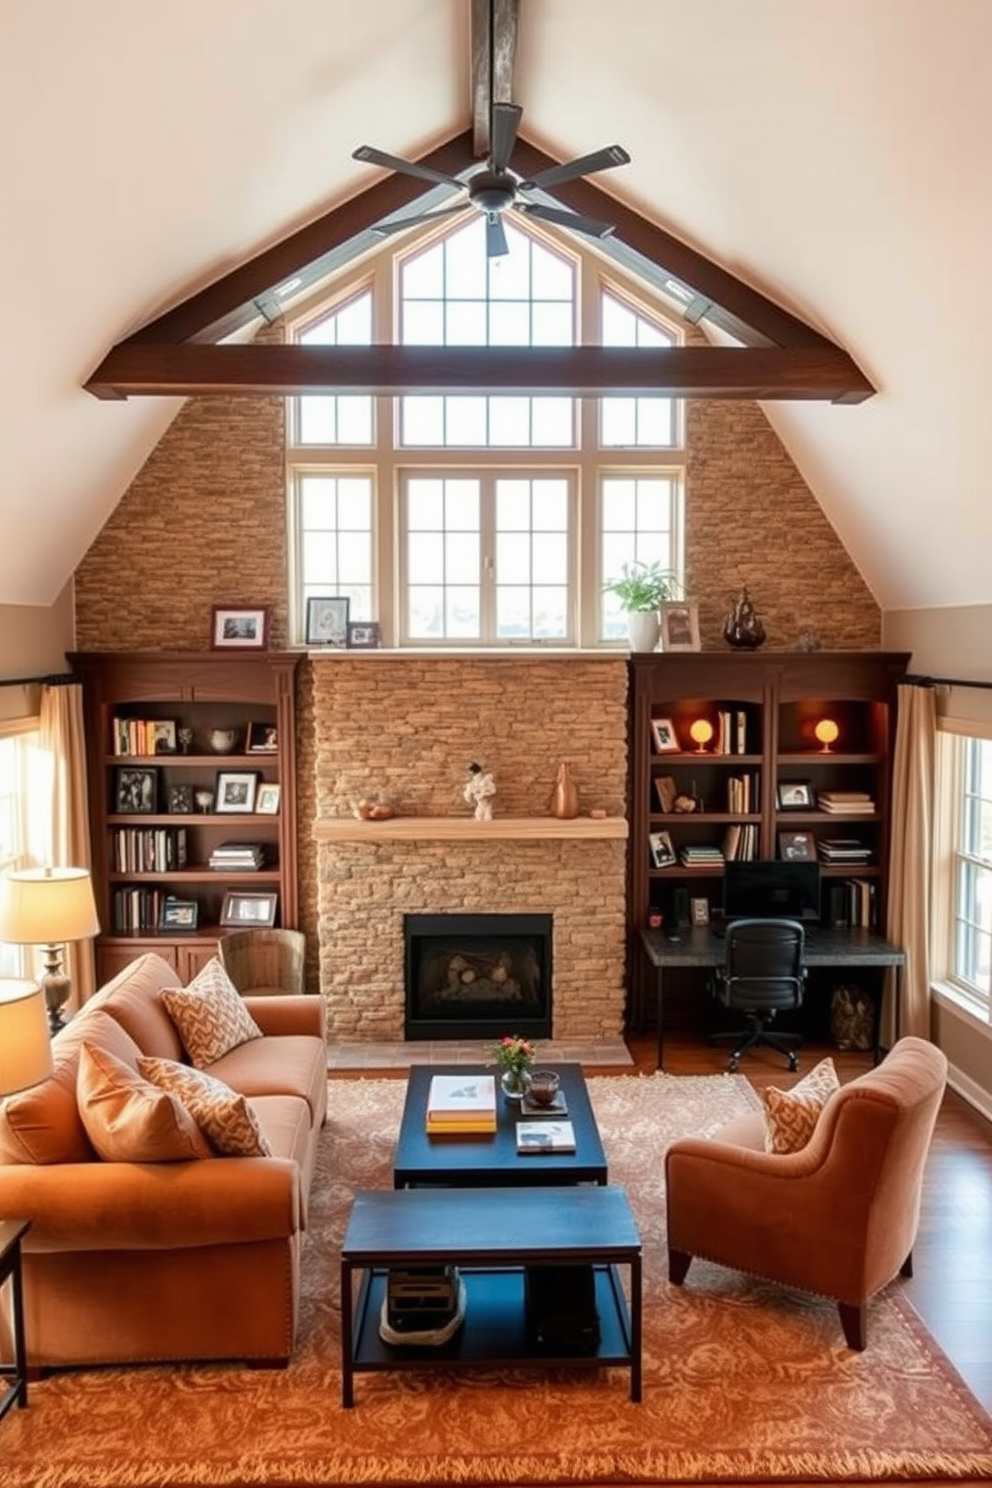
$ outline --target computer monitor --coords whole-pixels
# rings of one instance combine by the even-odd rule
[[[818,922],[820,918],[820,866],[818,862],[798,862],[778,860],[729,860],[724,867],[724,915],[726,919],[752,918],[791,918],[807,922]]]

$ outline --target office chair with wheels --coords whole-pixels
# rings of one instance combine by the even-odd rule
[[[735,1072],[743,1055],[758,1044],[769,1045],[787,1056],[790,1071],[798,1068],[797,1048],[802,1042],[800,1034],[770,1032],[770,1026],[779,1012],[802,1006],[806,970],[803,964],[804,932],[802,924],[796,920],[752,918],[730,922],[726,932],[726,953],[724,966],[715,970],[713,988],[716,999],[726,1007],[745,1013],[749,1026],[743,1030],[713,1033],[712,1040],[733,1039],[736,1045],[729,1059],[729,1071]]]

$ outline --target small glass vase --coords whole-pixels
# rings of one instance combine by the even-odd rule
[[[526,1068],[511,1067],[504,1068],[500,1076],[500,1086],[505,1098],[512,1101],[519,1101],[526,1091],[528,1083],[528,1073]]]

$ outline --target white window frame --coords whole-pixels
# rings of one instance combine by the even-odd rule
[[[379,620],[385,647],[419,649],[425,643],[403,639],[402,548],[399,492],[404,472],[420,468],[440,473],[449,470],[480,472],[496,467],[575,472],[575,527],[570,543],[571,607],[575,626],[570,642],[520,641],[470,643],[473,650],[509,650],[527,647],[608,653],[627,649],[626,638],[601,639],[603,574],[600,533],[600,484],[603,473],[658,474],[675,477],[676,491],[671,518],[673,566],[680,575],[684,569],[685,443],[685,400],[676,400],[675,446],[599,447],[599,397],[576,399],[576,448],[490,448],[482,449],[401,447],[398,441],[399,400],[379,395],[374,412],[374,448],[320,447],[295,444],[296,407],[287,407],[286,482],[292,641],[305,645],[305,606],[302,601],[302,533],[296,493],[296,474],[302,470],[342,474],[355,468],[377,472],[372,564],[375,615],[354,617]],[[680,344],[686,339],[669,306],[633,277],[629,284],[614,265],[607,267],[592,250],[527,221],[526,234],[576,261],[577,341],[599,339],[602,292],[623,300],[633,312],[656,321]],[[290,328],[290,336],[313,324],[368,286],[373,285],[373,322],[376,341],[395,340],[399,267],[405,257],[422,250],[430,237],[451,231],[458,223],[428,230],[402,252],[387,241],[374,258],[343,272],[307,302]],[[433,649],[465,649],[467,644],[454,641],[427,643]]]
[[[992,740],[992,730],[985,730],[979,724],[941,720],[937,732],[934,837],[932,871],[933,887],[931,923],[932,984],[934,995],[968,1017],[985,1030],[992,1031],[992,982],[983,988],[961,975],[957,962],[960,866],[965,858],[973,860],[965,851],[963,842],[965,794],[967,785],[966,752],[969,741]]]
[[[51,795],[51,770],[41,752],[40,720],[37,716],[0,723],[0,872],[41,866],[44,858],[44,844],[50,832]],[[0,944],[0,976],[30,977],[35,975],[38,953],[34,947]]]

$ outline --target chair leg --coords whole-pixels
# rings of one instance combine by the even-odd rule
[[[672,1284],[677,1286],[682,1284],[688,1271],[692,1258],[691,1254],[668,1247],[669,1269],[669,1280]]]
[[[838,1310],[843,1331],[848,1347],[857,1351],[864,1351],[866,1347],[866,1320],[867,1308],[865,1303],[857,1304],[838,1303]]]

